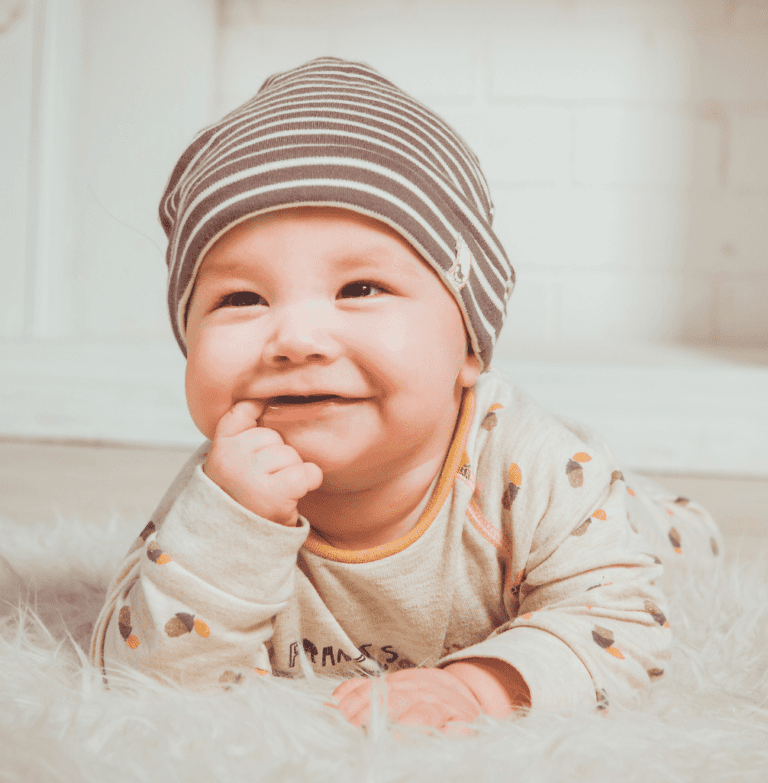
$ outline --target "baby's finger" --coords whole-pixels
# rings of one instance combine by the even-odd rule
[[[408,708],[397,718],[397,722],[402,725],[427,726],[441,728],[456,714],[451,710],[446,709],[444,704],[436,703],[429,703],[421,701],[414,704]]]
[[[293,466],[303,464],[301,458],[293,448],[283,443],[277,443],[265,448],[259,449],[254,455],[254,459],[253,463],[254,467],[268,474],[272,474]]]
[[[313,463],[302,463],[287,467],[270,474],[270,478],[283,494],[283,497],[288,497],[296,501],[302,498],[309,492],[317,488],[322,484],[323,478],[321,469]]]
[[[452,738],[457,737],[464,737],[473,736],[477,731],[463,723],[451,721],[448,721],[440,730],[447,736]]]
[[[258,420],[264,409],[264,403],[249,399],[245,399],[237,402],[220,418],[215,431],[214,439],[231,437],[258,426]]]
[[[346,697],[350,693],[360,688],[371,681],[367,678],[361,676],[348,679],[341,683],[333,692],[332,697],[340,701]]]
[[[374,697],[374,693],[378,694],[379,705],[382,710],[384,701],[381,688],[372,687],[376,682],[369,679],[363,679],[359,685],[354,681],[355,687],[351,687],[342,695],[337,707],[351,724],[359,728],[370,723],[370,719],[372,708],[372,701]]]

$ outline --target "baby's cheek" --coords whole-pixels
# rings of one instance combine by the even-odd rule
[[[229,407],[225,404],[226,393],[216,383],[209,380],[193,366],[188,365],[185,385],[187,404],[192,420],[200,432],[207,438],[212,440],[219,420]]]

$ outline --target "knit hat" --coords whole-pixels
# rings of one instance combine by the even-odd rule
[[[168,239],[168,306],[175,336],[185,356],[187,310],[199,266],[207,251],[230,227],[258,214],[290,207],[321,205],[345,208],[379,220],[396,230],[431,265],[458,303],[475,353],[484,371],[489,367],[493,346],[502,327],[515,279],[514,271],[492,227],[493,211],[489,190],[475,154],[444,121],[365,64],[324,57],[268,78],[254,97],[216,123],[202,130],[182,155],[173,172],[159,207],[160,219]]]

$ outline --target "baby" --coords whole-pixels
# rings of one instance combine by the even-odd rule
[[[523,706],[541,709],[598,708],[645,693],[663,674],[672,646],[661,573],[678,563],[714,563],[722,542],[717,526],[700,506],[627,478],[600,437],[585,426],[550,415],[489,363],[516,277],[492,226],[493,206],[478,161],[459,136],[435,115],[364,64],[323,57],[267,80],[253,99],[198,135],[179,160],[161,203],[161,220],[168,236],[169,308],[176,338],[187,359],[186,394],[192,418],[206,440],[185,465],[116,573],[94,632],[90,657],[105,673],[121,664],[193,687],[229,687],[255,676],[294,676],[312,671],[344,679],[334,692],[334,705],[357,727],[370,721],[372,674],[384,674],[391,719],[446,730],[484,714],[502,718]]]

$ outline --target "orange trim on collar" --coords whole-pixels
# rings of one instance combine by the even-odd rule
[[[408,534],[392,542],[361,550],[346,550],[337,548],[329,544],[311,529],[303,546],[307,551],[329,560],[353,564],[376,561],[393,555],[405,549],[421,537],[433,522],[452,489],[458,471],[462,464],[468,437],[474,419],[475,407],[475,395],[471,388],[467,388],[464,393],[457,423],[456,432],[448,451],[438,483],[418,522]]]

